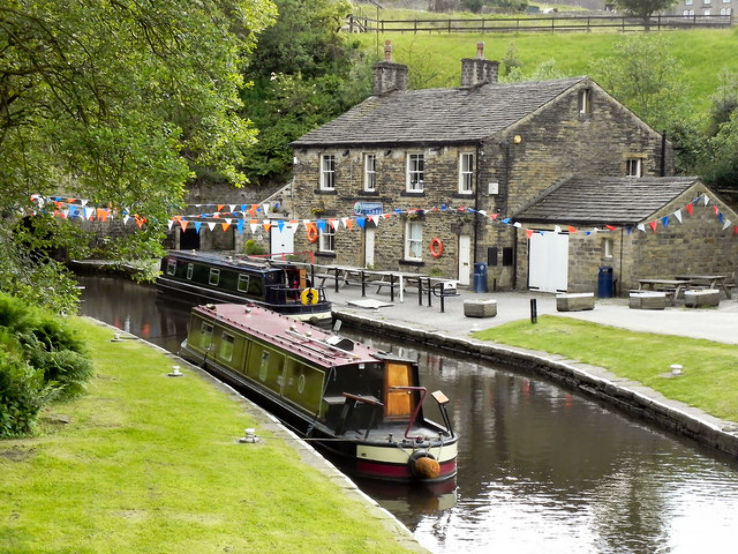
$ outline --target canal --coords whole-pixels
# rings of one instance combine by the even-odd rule
[[[447,353],[366,336],[361,339],[380,348],[419,358],[423,384],[431,390],[441,389],[451,400],[452,421],[461,438],[459,448],[459,473],[455,490],[432,490],[362,483],[358,484],[413,532],[422,544],[434,552],[523,552],[572,553],[734,552],[738,523],[738,465],[735,461],[649,427],[548,382]],[[157,293],[156,289],[114,277],[79,277],[85,289],[80,311],[175,352],[186,334],[188,307]]]

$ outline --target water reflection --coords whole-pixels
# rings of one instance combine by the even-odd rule
[[[423,383],[431,390],[442,389],[451,399],[449,413],[454,427],[460,434],[458,479],[442,491],[359,482],[362,488],[407,525],[424,545],[436,552],[574,552],[732,552],[730,545],[738,528],[733,516],[738,510],[738,466],[732,461],[656,431],[549,383],[438,351],[416,349],[402,343],[364,336],[362,340],[420,361]],[[174,351],[186,333],[188,306],[157,294],[156,290],[114,277],[83,278],[85,289],[82,312],[144,337]]]

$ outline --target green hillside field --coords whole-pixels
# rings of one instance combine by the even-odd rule
[[[485,55],[487,59],[502,60],[511,43],[516,46],[524,74],[530,74],[543,62],[555,59],[555,68],[566,76],[589,75],[596,80],[597,76],[592,73],[592,64],[598,59],[612,55],[612,47],[623,35],[617,32],[567,33],[542,33],[471,34],[417,33],[355,34],[355,38],[364,46],[374,50],[378,59],[382,57],[385,40],[391,40],[393,47],[393,61],[409,65],[411,74],[416,71],[424,76],[421,88],[459,86],[461,58],[476,56],[477,41],[485,41]],[[695,110],[705,113],[711,104],[710,97],[717,90],[719,73],[723,68],[738,73],[738,57],[734,56],[735,46],[738,41],[738,28],[721,30],[661,31],[667,40],[676,59],[682,64],[681,79],[684,84],[684,94],[688,96]]]

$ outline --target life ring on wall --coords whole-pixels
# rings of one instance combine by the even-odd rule
[[[443,251],[443,244],[440,239],[436,237],[431,240],[429,249],[431,254],[434,258],[439,258]]]
[[[314,225],[312,225],[307,228],[307,240],[311,243],[313,243],[317,241],[319,235],[317,227]]]
[[[317,304],[319,299],[319,295],[317,290],[313,288],[307,288],[302,291],[300,298],[303,305],[313,304]]]

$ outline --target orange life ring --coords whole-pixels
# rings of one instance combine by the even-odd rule
[[[318,238],[319,234],[316,225],[312,225],[307,228],[307,240],[311,243],[315,243]]]
[[[434,258],[439,258],[443,251],[443,246],[442,241],[438,238],[433,238],[430,243],[429,249],[431,254]]]

